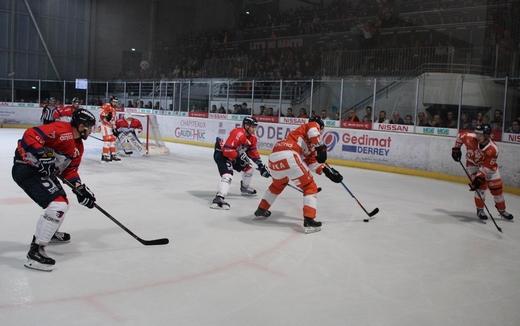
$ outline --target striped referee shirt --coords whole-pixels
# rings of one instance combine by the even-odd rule
[[[55,121],[53,116],[56,109],[56,107],[50,107],[46,105],[45,105],[42,111],[42,114],[40,119],[42,124],[48,124]]]

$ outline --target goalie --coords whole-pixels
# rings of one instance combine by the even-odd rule
[[[137,119],[134,118],[129,115],[125,115],[117,120],[115,124],[115,134],[117,138],[117,144],[120,150],[121,150],[127,155],[133,155],[134,150],[138,152],[142,155],[146,155],[146,150],[141,142],[137,136],[142,132],[143,128],[141,122]]]

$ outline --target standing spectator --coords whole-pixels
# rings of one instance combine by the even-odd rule
[[[308,116],[305,108],[302,107],[300,110],[298,117],[299,118],[308,118]]]
[[[385,110],[381,110],[379,113],[379,117],[377,121],[379,123],[389,123],[389,121],[386,117],[386,112]]]
[[[511,126],[508,130],[508,133],[520,134],[520,122],[517,118],[517,120],[513,120]]]
[[[211,113],[217,113],[217,107],[214,103],[211,108],[210,114]]]
[[[372,122],[372,107],[370,106],[366,106],[365,111],[365,115],[363,117],[363,122]]]
[[[494,112],[494,117],[492,123],[491,121],[491,126],[493,130],[501,130],[502,128],[502,124],[503,120],[502,115],[502,111],[497,109]]]
[[[289,117],[295,117],[293,113],[293,111],[291,107],[288,107],[286,113],[286,115],[284,116]]]
[[[321,112],[320,116],[322,120],[330,120],[330,118],[327,113],[327,110],[326,109],[322,109]]]
[[[274,116],[274,111],[272,107],[269,107],[266,111],[265,115],[268,116]]]
[[[471,129],[471,123],[468,118],[468,114],[464,112],[462,113],[461,114],[460,125],[460,129],[463,130],[467,130]]]
[[[404,120],[400,117],[400,113],[398,111],[394,111],[392,115],[392,120],[389,122],[392,124],[404,124]]]
[[[132,100],[128,100],[127,108],[128,107],[129,108],[133,108],[134,106]]]
[[[226,114],[226,109],[224,108],[222,104],[221,105],[218,110],[218,113],[225,114]]]
[[[427,127],[431,127],[431,125],[428,120],[426,112],[419,112],[417,116],[417,125],[420,126]]]
[[[435,114],[432,120],[432,127],[443,127],[443,122],[439,114]]]
[[[52,122],[54,122],[54,114],[57,107],[57,102],[55,98],[54,97],[50,97],[46,104],[44,105],[40,119],[42,124],[48,124]]]
[[[457,121],[454,117],[454,113],[452,111],[448,111],[447,114],[446,127],[449,128],[457,128]]]
[[[360,121],[356,114],[355,109],[352,109],[347,112],[347,121],[355,122],[359,122]]]

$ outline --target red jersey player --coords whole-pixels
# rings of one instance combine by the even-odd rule
[[[89,208],[93,208],[96,199],[93,193],[81,182],[78,170],[84,149],[82,140],[86,140],[95,124],[95,118],[88,110],[79,109],[74,112],[70,123],[60,121],[27,129],[19,141],[15,154],[12,172],[13,179],[27,194],[34,201],[45,210],[39,218],[27,258],[26,267],[41,270],[49,271],[53,269],[55,260],[47,256],[44,248],[51,242],[70,242],[70,234],[58,231],[64,219],[64,216],[68,209],[68,198],[57,177],[64,178],[76,186],[76,193],[79,203]]]
[[[316,221],[317,197],[318,188],[310,172],[313,171],[318,174],[325,173],[325,175],[335,183],[341,182],[344,178],[337,171],[324,165],[327,158],[327,150],[325,145],[321,143],[320,134],[324,127],[324,123],[318,115],[310,118],[308,123],[305,123],[288,134],[287,138],[275,144],[273,151],[269,158],[268,164],[271,171],[273,181],[265,193],[255,213],[256,218],[268,218],[271,214],[269,209],[276,199],[278,195],[282,192],[289,182],[292,181],[303,191],[303,205],[304,227],[305,233],[318,232],[321,228],[321,222]]]
[[[506,206],[503,194],[503,183],[499,171],[497,163],[498,153],[498,149],[495,143],[491,139],[491,127],[488,123],[477,126],[474,132],[464,132],[459,135],[452,150],[452,156],[455,161],[459,162],[462,156],[461,149],[462,145],[466,145],[466,166],[468,171],[471,176],[472,183],[470,184],[471,190],[475,191],[474,198],[478,217],[484,220],[488,218],[484,211],[485,192],[488,187],[495,201],[495,206],[502,217],[508,220],[512,220],[514,216],[506,211]]]
[[[133,149],[135,149],[145,156],[146,151],[139,139],[137,135],[142,132],[143,127],[140,121],[128,115],[126,118],[120,118],[116,120],[115,127],[115,133],[118,138],[120,146],[127,155],[133,154]]]
[[[118,103],[117,97],[112,97],[109,103],[105,103],[101,108],[100,118],[101,126],[101,130],[104,142],[102,154],[102,161],[108,162],[113,161],[120,161],[121,159],[116,156],[116,151],[115,144],[116,138],[113,133],[113,129],[115,128],[116,110]]]
[[[70,122],[72,117],[73,112],[80,107],[80,102],[79,98],[76,97],[72,99],[71,105],[63,106],[56,109],[53,114],[54,120],[55,121],[61,121]]]
[[[233,129],[225,142],[218,138],[215,145],[214,158],[218,168],[221,178],[218,188],[218,191],[210,207],[216,209],[229,209],[230,205],[224,201],[229,189],[232,180],[233,170],[243,173],[240,188],[242,195],[256,195],[256,190],[250,187],[253,171],[250,159],[257,165],[257,169],[263,177],[270,177],[269,172],[262,162],[257,149],[257,139],[255,135],[255,131],[258,124],[255,118],[251,117],[244,117],[242,127]]]

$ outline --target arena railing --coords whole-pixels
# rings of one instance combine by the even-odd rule
[[[327,126],[429,134],[444,136],[455,136],[459,130],[473,129],[478,123],[491,123],[497,140],[502,138],[502,133],[519,133],[518,124],[520,117],[520,78],[494,78],[489,76],[454,73],[424,73],[417,77],[354,78],[312,80],[251,80],[207,79],[117,82],[89,81],[83,90],[73,81],[0,79],[0,106],[41,106],[52,96],[60,103],[69,103],[75,97],[79,98],[85,106],[98,106],[108,101],[111,96],[117,96],[123,107],[135,107],[157,114],[177,115],[221,119],[238,119],[244,115],[254,115],[261,121],[279,123],[297,123],[312,115],[321,115]]]

